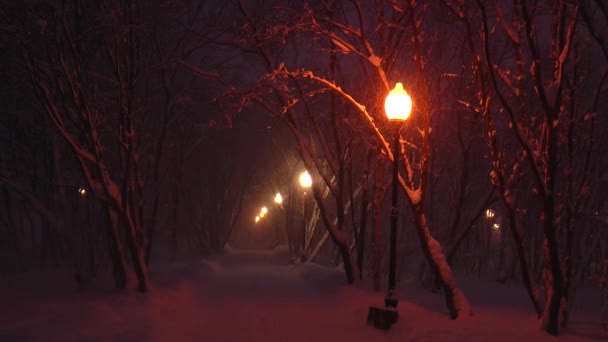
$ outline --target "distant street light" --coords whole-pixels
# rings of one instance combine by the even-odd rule
[[[277,242],[277,243],[281,241],[281,225],[280,221],[281,217],[277,214],[275,217],[275,238]],[[282,208],[283,198],[282,196],[278,191],[275,195],[274,200],[278,207],[280,212],[282,212],[285,216],[285,211],[283,207]]]
[[[299,178],[300,185],[305,188],[307,188],[311,186],[312,184],[312,179],[308,172],[309,171],[303,171]]]
[[[402,83],[397,83],[394,89],[387,96],[385,102],[385,111],[389,120],[394,123],[393,157],[393,179],[392,198],[391,219],[390,242],[389,267],[389,280],[388,291],[385,301],[385,307],[397,307],[398,301],[395,295],[396,271],[396,236],[398,216],[398,175],[400,148],[399,139],[399,130],[403,122],[409,118],[412,108],[412,100],[404,89]]]
[[[261,212],[262,214],[266,214],[268,211],[269,210],[265,207],[262,207]]]
[[[486,212],[486,218],[493,218],[495,214],[494,213],[491,209],[487,209]]]
[[[260,217],[258,216],[255,217],[255,221],[257,224],[260,220]]]
[[[78,190],[78,192],[81,196],[85,196],[86,194],[86,189],[82,187],[81,186]]]
[[[302,230],[302,242],[301,240],[302,256],[304,260],[304,255],[306,251],[306,233],[307,211],[307,194],[305,190],[302,194],[303,217]],[[305,189],[311,187],[312,183],[312,179],[307,170],[303,171],[299,178],[300,185]]]

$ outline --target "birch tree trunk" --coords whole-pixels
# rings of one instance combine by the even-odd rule
[[[472,309],[467,299],[462,291],[457,288],[452,271],[448,264],[441,246],[438,241],[434,239],[430,233],[422,207],[419,205],[412,205],[418,234],[422,247],[423,252],[437,277],[443,290],[447,307],[452,319],[463,318],[472,315]]]
[[[419,105],[420,109],[419,113],[422,117],[422,153],[420,165],[420,184],[415,193],[402,183],[414,215],[417,231],[421,244],[422,250],[444,290],[445,302],[452,319],[465,318],[473,314],[472,308],[465,296],[456,286],[455,280],[440,243],[431,235],[424,212],[423,202],[426,196],[426,190],[428,183],[429,164],[431,151],[430,140],[431,131],[429,118],[430,114],[428,106],[427,86],[424,72],[421,36],[414,9],[416,8],[414,1],[409,0],[409,16],[413,37],[415,60],[417,71],[417,82],[420,95]]]
[[[113,273],[116,287],[122,289],[129,287],[129,270],[125,256],[118,229],[119,219],[118,213],[113,209],[108,206],[107,209],[108,219],[109,217],[108,226],[108,237],[107,237],[109,253],[112,265]]]

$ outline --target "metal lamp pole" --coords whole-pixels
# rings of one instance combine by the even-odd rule
[[[312,184],[312,179],[310,175],[306,169],[300,176],[299,179],[300,184],[303,189],[302,196],[303,213],[302,234],[302,242],[301,246],[302,250],[301,256],[303,262],[306,257],[305,255],[306,253],[306,237],[307,203],[307,196],[306,189],[310,188]]]
[[[400,150],[399,135],[399,129],[401,125],[409,116],[411,112],[412,104],[411,98],[403,88],[402,83],[397,83],[395,87],[388,95],[385,102],[385,109],[388,119],[394,122],[393,151],[393,181],[392,196],[391,219],[389,262],[388,289],[387,295],[385,298],[385,307],[391,307],[396,308],[399,303],[395,295],[396,279],[396,249],[398,214],[398,175]]]
[[[390,121],[394,121],[394,131],[392,151],[393,157],[393,178],[390,239],[388,290],[384,302],[384,308],[374,306],[370,306],[367,320],[368,324],[372,323],[375,327],[384,330],[389,330],[392,325],[397,322],[398,318],[398,310],[397,312],[398,301],[395,294],[396,280],[396,251],[398,212],[398,184],[400,147],[399,136],[399,131],[402,122],[408,119],[412,108],[412,101],[401,83],[397,83],[395,87],[386,98],[385,103],[385,111],[387,116]]]
[[[399,157],[400,153],[399,148],[399,127],[398,123],[395,123],[394,131],[393,150],[394,161],[393,162],[393,180],[392,195],[391,218],[390,236],[389,267],[388,292],[385,301],[385,306],[390,307],[397,307],[399,301],[394,296],[396,280],[396,235],[398,220],[398,173]]]

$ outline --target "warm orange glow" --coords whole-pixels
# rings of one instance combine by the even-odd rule
[[[493,218],[495,214],[494,213],[491,209],[487,209],[486,212],[486,217],[489,218]]]
[[[262,214],[266,214],[268,211],[269,210],[265,207],[262,207],[261,212]]]
[[[260,219],[260,217],[258,216],[255,217],[255,222],[258,223]]]
[[[305,171],[300,175],[299,180],[301,186],[306,188],[311,186],[312,184],[312,179],[308,172],[309,171]]]
[[[259,214],[259,217],[262,218],[265,216],[265,212],[264,214],[263,212]]]
[[[498,223],[494,223],[493,227],[491,227],[495,230],[499,230],[500,229],[500,225]]]
[[[275,203],[280,204],[283,202],[283,199],[280,193],[277,193],[275,196],[274,201],[275,199]]]
[[[85,196],[86,194],[86,189],[82,188],[79,188],[78,191],[81,196]]]
[[[385,111],[387,116],[389,120],[407,120],[410,115],[412,108],[412,101],[410,97],[404,89],[402,83],[397,83],[394,89],[390,92],[386,98],[385,103]]]

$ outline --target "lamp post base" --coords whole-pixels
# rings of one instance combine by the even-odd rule
[[[397,322],[398,318],[398,312],[396,308],[385,308],[374,306],[370,306],[368,312],[367,321],[367,325],[372,325],[376,328],[382,330],[390,330],[393,324]]]
[[[397,308],[398,304],[398,300],[391,291],[384,299],[384,307],[370,306],[368,311],[367,322],[368,325],[373,325],[375,328],[383,330],[389,330],[393,324],[397,322],[398,318],[398,312]]]
[[[396,309],[398,305],[398,299],[392,294],[390,294],[385,297],[384,302],[386,308],[394,308]]]

